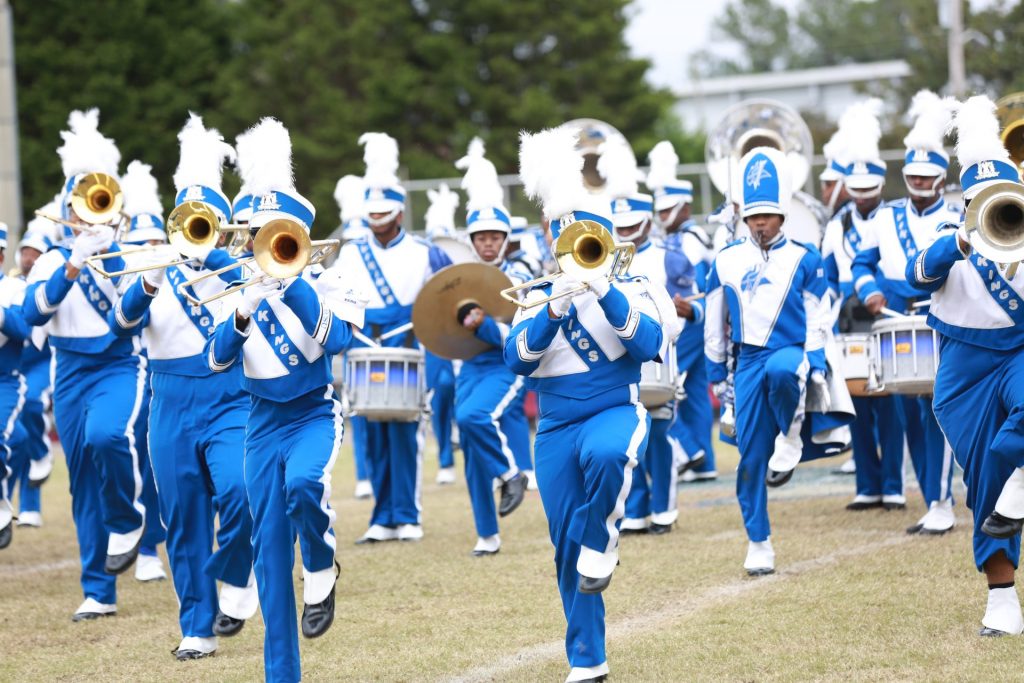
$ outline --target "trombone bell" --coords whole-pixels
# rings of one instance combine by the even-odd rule
[[[111,176],[104,173],[94,172],[86,175],[75,184],[71,194],[71,206],[75,213],[82,221],[92,224],[103,224],[110,223],[115,217],[119,216],[123,205],[123,195],[119,183]]]
[[[1009,152],[1014,165],[1019,167],[1024,161],[1024,92],[1018,92],[1000,98],[997,103],[997,114],[1001,127],[1001,140],[1004,146]]]
[[[972,199],[968,208],[965,224],[972,246],[979,254],[993,262],[1003,264],[1014,264],[1024,259],[1024,186],[1013,182],[1000,182],[985,188]]]
[[[191,257],[201,256],[216,246],[219,233],[224,229],[214,211],[204,202],[190,201],[179,205],[168,215],[167,228],[168,241],[182,254]]]
[[[253,249],[255,260],[265,274],[270,277],[284,279],[298,275],[310,263],[312,250],[311,241],[306,230],[297,223],[286,219],[275,219],[262,226],[255,237]]]

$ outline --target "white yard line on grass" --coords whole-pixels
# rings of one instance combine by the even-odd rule
[[[26,575],[30,575],[45,572],[58,571],[80,567],[80,561],[76,559],[64,559],[52,562],[33,564],[0,565],[0,577],[8,577]]]

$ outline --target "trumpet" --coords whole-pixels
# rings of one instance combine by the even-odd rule
[[[200,201],[186,201],[174,208],[168,216],[166,229],[169,245],[143,246],[90,256],[85,261],[101,276],[109,278],[135,273],[181,265],[194,259],[202,257],[216,246],[220,233],[248,232],[248,226],[243,224],[223,224],[209,205]],[[147,264],[114,271],[106,271],[101,264],[105,260],[121,256],[142,253],[151,253],[165,251],[169,252],[169,261]]]
[[[545,283],[553,283],[557,278],[567,276],[585,283],[603,277],[611,281],[627,271],[635,252],[635,245],[631,243],[616,243],[607,229],[592,221],[582,220],[573,223],[563,229],[552,246],[552,252],[560,271],[548,276],[543,276],[500,291],[502,298],[524,309],[544,305],[556,299],[581,293],[590,288],[586,283],[557,296],[553,295],[527,302],[521,301],[516,294]]]
[[[287,279],[299,275],[307,266],[322,262],[340,247],[340,239],[311,240],[306,229],[296,222],[288,219],[274,219],[259,228],[254,240],[253,256],[241,259],[230,265],[207,273],[179,285],[178,292],[195,306],[202,306],[269,278]],[[254,262],[263,273],[245,282],[230,287],[214,295],[200,299],[193,292],[193,285]]]
[[[38,210],[35,214],[52,221],[82,231],[90,231],[94,226],[111,223],[115,217],[124,218],[122,211],[124,197],[119,182],[112,176],[98,171],[84,175],[74,186],[71,193],[71,208],[81,220],[77,221],[51,215]]]
[[[1007,278],[1014,277],[1020,261],[1024,259],[1024,187],[1014,182],[999,182],[983,189],[972,199],[966,213],[965,226],[973,248],[992,262],[1005,265]]]

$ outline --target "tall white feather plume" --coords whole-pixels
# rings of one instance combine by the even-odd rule
[[[668,185],[676,180],[676,171],[679,164],[679,159],[671,142],[666,139],[656,144],[649,153],[648,160],[650,167],[645,182],[648,188],[652,190]]]
[[[957,133],[956,154],[961,168],[965,169],[981,161],[994,160],[1012,163],[1010,156],[1000,138],[1000,127],[996,114],[996,104],[986,96],[974,96],[959,105],[954,118],[954,123]]]
[[[936,94],[928,90],[920,90],[913,98],[909,112],[914,121],[913,126],[903,141],[907,149],[922,149],[934,151],[942,150],[945,135],[950,126],[956,106],[956,100],[950,97],[941,98]]]
[[[455,214],[460,202],[459,195],[451,190],[447,184],[442,183],[437,190],[428,190],[427,193],[430,203],[424,217],[425,223],[425,229],[428,235],[436,233],[442,233],[455,228]]]
[[[121,155],[114,141],[104,136],[98,131],[99,117],[99,109],[93,108],[84,112],[77,110],[71,112],[68,119],[69,130],[60,133],[64,143],[56,152],[60,156],[65,179],[81,173],[100,172],[117,177]]]
[[[162,217],[164,212],[159,195],[157,179],[152,175],[152,166],[135,160],[129,163],[120,183],[124,196],[123,210],[130,218],[143,214],[149,214]]]
[[[224,139],[218,130],[205,128],[202,117],[190,112],[188,121],[178,135],[180,146],[179,164],[172,178],[177,192],[191,185],[201,185],[221,190],[223,165],[226,160],[235,161],[235,151]]]
[[[353,175],[346,175],[339,179],[334,190],[334,197],[340,208],[340,217],[343,225],[352,220],[358,219],[364,216],[363,208],[366,188],[363,178]]]
[[[843,165],[847,164],[848,148],[847,135],[843,128],[839,127],[833,134],[827,143],[824,144],[822,150],[823,156],[828,160],[834,160]]]
[[[496,169],[491,161],[485,158],[485,148],[482,140],[477,137],[471,141],[466,156],[456,161],[455,166],[466,172],[460,184],[467,194],[466,210],[470,212],[489,207],[499,207],[504,205],[504,193],[499,181]]]
[[[846,163],[875,161],[880,157],[879,142],[881,135],[881,126],[879,118],[883,108],[883,102],[878,98],[869,98],[857,102],[849,106],[840,117],[839,126],[842,131],[841,139],[845,140]]]
[[[399,184],[397,173],[399,166],[399,149],[397,141],[386,133],[369,132],[359,136],[358,143],[364,146],[364,162],[366,166],[366,171],[364,177],[368,187],[380,188]]]
[[[246,188],[256,198],[272,192],[294,190],[294,179],[292,167],[292,148],[289,132],[281,122],[272,117],[265,117],[238,138],[238,166]]]
[[[600,156],[597,162],[597,171],[605,180],[604,194],[610,199],[632,196],[638,192],[638,174],[637,161],[628,143],[623,138],[613,137],[602,143],[599,148]]]
[[[531,134],[523,130],[520,134],[520,174],[527,196],[541,203],[546,216],[555,220],[575,210],[586,210],[605,216],[608,211],[606,202],[589,193],[584,186],[582,177],[583,157],[575,148],[578,134],[578,129],[563,126]]]

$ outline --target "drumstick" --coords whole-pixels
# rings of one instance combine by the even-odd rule
[[[915,309],[925,307],[931,305],[932,301],[930,299],[914,302],[911,307]]]
[[[881,314],[891,317],[908,317],[904,314],[896,311],[886,307],[882,307],[880,310]]]
[[[699,293],[683,298],[683,301],[690,302],[695,301],[701,299],[705,297],[705,293]]]

